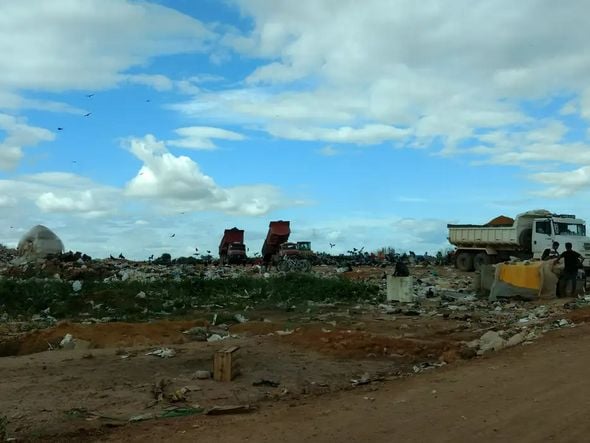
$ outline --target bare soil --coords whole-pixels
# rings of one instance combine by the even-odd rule
[[[587,351],[590,341],[590,309],[573,310],[565,316],[581,326],[549,332],[538,341],[470,361],[462,360],[464,342],[477,338],[492,327],[501,327],[503,320],[490,323],[487,312],[454,312],[415,316],[341,304],[313,305],[307,310],[247,311],[250,321],[229,327],[230,339],[212,343],[194,341],[182,332],[195,326],[208,326],[209,312],[190,320],[88,324],[61,322],[53,327],[25,333],[5,323],[0,330],[0,414],[8,418],[7,435],[22,441],[54,442],[93,441],[334,442],[447,441],[586,441],[590,426],[584,418],[590,402],[586,397],[590,383],[586,375],[590,355]],[[196,379],[195,371],[212,369],[214,352],[229,345],[238,345],[241,373],[230,383]],[[252,405],[254,413],[224,417],[201,415],[171,418],[154,418],[174,407],[205,409],[233,405]],[[90,344],[88,349],[76,350],[55,349],[67,333]],[[360,269],[344,277],[354,279],[380,279],[381,269]],[[177,354],[170,359],[145,354],[161,347],[173,348]],[[433,279],[449,270],[424,270],[418,278]],[[563,305],[563,300],[539,301],[549,307]],[[368,377],[367,383],[355,387],[353,381]],[[139,423],[129,423],[132,416],[146,419]],[[459,274],[449,284],[469,277]],[[511,314],[509,306],[496,315]]]
[[[514,348],[479,359],[452,365],[412,377],[289,403],[285,402],[264,404],[258,412],[252,414],[221,417],[200,416],[148,422],[124,427],[98,435],[83,435],[89,441],[160,441],[191,442],[198,441],[231,443],[248,441],[260,443],[280,441],[287,442],[389,442],[394,441],[417,442],[460,442],[464,441],[493,442],[543,442],[547,441],[570,442],[588,441],[590,430],[588,419],[590,380],[588,369],[590,362],[590,325],[552,332],[533,344]]]

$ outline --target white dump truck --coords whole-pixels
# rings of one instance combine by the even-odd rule
[[[455,256],[455,264],[457,268],[463,271],[479,270],[482,265],[495,263],[507,260],[512,256],[524,259],[540,258],[544,250],[551,249],[554,241],[560,242],[558,252],[564,252],[566,242],[572,243],[573,249],[584,257],[584,268],[590,268],[590,238],[586,237],[585,221],[568,214],[555,214],[545,210],[534,210],[520,214],[510,223],[490,223],[486,225],[467,225],[449,224],[449,242],[456,247]]]

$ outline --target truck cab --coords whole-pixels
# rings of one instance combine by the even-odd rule
[[[540,258],[544,250],[552,248],[553,241],[559,243],[558,253],[565,251],[565,243],[572,243],[573,250],[581,254],[584,259],[584,267],[590,267],[590,238],[586,237],[586,228],[584,220],[578,219],[571,215],[557,215],[544,218],[538,218],[534,220],[532,232],[531,247],[534,258]]]

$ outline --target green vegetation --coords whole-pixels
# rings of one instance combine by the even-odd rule
[[[110,318],[120,320],[136,321],[165,316],[181,317],[196,311],[225,309],[235,311],[250,307],[262,308],[304,306],[308,301],[319,302],[347,302],[352,303],[377,300],[379,291],[376,285],[339,278],[321,278],[306,274],[287,274],[266,279],[249,277],[222,279],[189,278],[181,281],[163,280],[152,282],[84,282],[79,292],[74,292],[71,282],[35,279],[23,280],[8,279],[0,280],[0,314],[6,312],[10,317],[38,315],[45,310],[56,319]]]
[[[6,416],[4,415],[0,415],[0,441],[6,441],[7,437],[7,430],[8,420]]]

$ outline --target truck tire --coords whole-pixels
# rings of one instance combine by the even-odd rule
[[[473,271],[473,255],[468,252],[461,252],[457,255],[455,264],[458,269],[462,271],[467,272]]]
[[[288,272],[292,271],[290,261],[284,259],[280,261],[279,261],[277,265],[277,269],[282,272]]]
[[[487,265],[492,263],[492,257],[490,256],[485,252],[480,252],[475,255],[473,259],[473,266],[475,270],[475,271],[479,271],[483,265]]]

